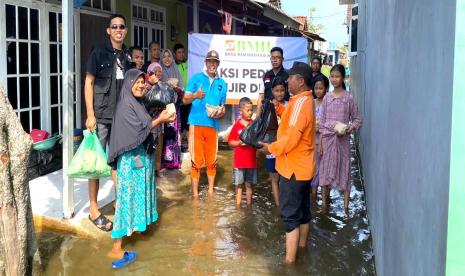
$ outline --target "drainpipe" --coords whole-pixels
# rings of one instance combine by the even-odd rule
[[[67,173],[69,162],[73,155],[73,129],[74,125],[73,120],[74,115],[73,100],[74,89],[73,60],[74,55],[73,42],[74,29],[73,14],[73,0],[62,1],[62,11],[63,23],[62,27],[63,39],[63,61],[62,65],[63,69],[63,81],[62,85],[63,97],[63,152],[62,156],[63,166],[63,189],[62,194],[63,214],[64,218],[72,218],[74,215],[74,183],[72,179],[68,178]]]
[[[199,0],[193,0],[193,31],[194,33],[198,33],[199,31]]]

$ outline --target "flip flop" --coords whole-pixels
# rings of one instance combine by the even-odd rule
[[[136,260],[137,254],[135,251],[125,251],[122,259],[112,262],[112,268],[114,269],[118,269],[126,266],[132,263]]]
[[[91,222],[98,228],[103,231],[108,232],[112,230],[113,228],[113,223],[107,218],[102,214],[100,214],[96,219],[92,220],[90,214],[88,217]],[[107,229],[107,224],[111,222],[111,226]]]

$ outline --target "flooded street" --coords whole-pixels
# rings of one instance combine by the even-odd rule
[[[270,185],[263,169],[259,167],[259,183],[254,190],[254,201],[250,209],[244,206],[238,210],[235,206],[235,194],[231,175],[232,151],[224,147],[220,152],[216,191],[213,197],[206,196],[206,180],[201,180],[202,192],[200,199],[193,201],[190,196],[190,188],[188,180],[178,184],[183,196],[178,200],[171,200],[161,197],[158,201],[159,221],[146,233],[133,235],[125,245],[126,249],[138,251],[138,260],[133,264],[119,270],[112,270],[110,266],[111,260],[105,256],[112,244],[110,239],[102,241],[84,239],[73,237],[56,237],[56,246],[52,248],[48,245],[41,245],[41,253],[53,254],[46,259],[45,275],[234,275],[375,275],[372,252],[371,235],[368,228],[363,190],[361,186],[357,158],[353,158],[352,171],[354,182],[351,195],[350,213],[347,218],[343,211],[343,196],[335,191],[331,191],[331,204],[328,214],[319,213],[319,207],[312,206],[312,223],[311,236],[307,250],[299,253],[296,264],[292,266],[284,265],[284,231],[279,217],[279,213],[273,202]],[[318,204],[322,204],[319,196]]]

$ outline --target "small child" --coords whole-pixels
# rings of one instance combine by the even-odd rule
[[[246,199],[247,205],[250,205],[252,201],[252,185],[257,184],[257,172],[256,149],[242,142],[239,138],[240,134],[246,127],[252,123],[253,107],[252,101],[246,97],[242,97],[239,102],[241,117],[232,127],[228,140],[228,145],[234,148],[233,157],[233,180],[236,187],[236,205],[240,207],[242,199],[243,187],[245,184],[246,192]]]
[[[265,169],[269,174],[271,180],[272,190],[273,197],[275,202],[276,206],[279,206],[279,188],[278,184],[279,180],[279,175],[275,168],[275,156],[272,154],[267,154],[265,162]],[[287,89],[287,85],[285,80],[280,77],[276,77],[272,84],[272,90],[273,100],[275,104],[280,103],[287,106],[287,101],[285,101],[285,97]]]
[[[323,99],[327,92],[329,87],[329,82],[328,78],[323,75],[317,75],[313,81],[313,87],[312,89],[316,97],[314,101],[315,105],[316,130],[315,147],[317,166],[317,172],[313,178],[311,184],[311,198],[313,202],[316,202],[317,195],[317,191],[319,184],[318,169],[320,161],[318,154],[318,146],[320,134],[319,129],[319,121],[321,116]],[[324,188],[328,188],[326,185]]]
[[[318,155],[322,156],[319,168],[319,186],[328,186],[344,192],[344,211],[348,212],[349,199],[351,187],[350,178],[350,134],[360,128],[362,120],[359,114],[357,105],[351,93],[347,92],[344,82],[345,76],[345,67],[337,63],[330,71],[330,79],[334,88],[333,92],[326,95],[323,100],[322,105],[322,110],[319,124],[320,138]],[[328,188],[323,189],[323,208],[327,210],[327,194]],[[342,132],[337,129],[335,125],[343,125]]]

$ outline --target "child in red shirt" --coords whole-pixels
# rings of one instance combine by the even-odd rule
[[[253,105],[251,99],[244,97],[240,99],[239,103],[241,118],[234,124],[229,136],[228,141],[229,146],[234,147],[233,158],[233,178],[236,189],[236,205],[240,207],[242,199],[243,187],[245,183],[246,189],[246,199],[247,205],[250,205],[252,201],[252,185],[257,184],[257,172],[256,149],[242,142],[239,138],[240,134],[248,125],[252,123]]]

